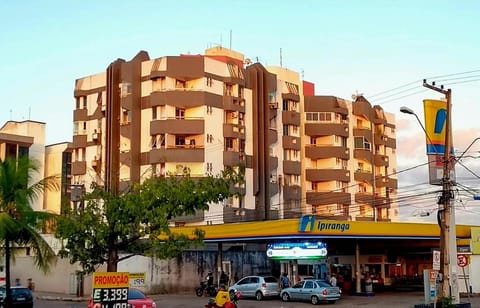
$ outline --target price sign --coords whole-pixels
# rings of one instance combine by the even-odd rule
[[[128,304],[129,273],[117,272],[100,272],[98,273],[94,273],[93,278],[93,288],[92,297],[94,305],[93,308],[127,308]]]

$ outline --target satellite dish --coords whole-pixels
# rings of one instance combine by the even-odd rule
[[[252,63],[251,59],[247,58],[246,58],[244,62],[246,65],[250,65]]]

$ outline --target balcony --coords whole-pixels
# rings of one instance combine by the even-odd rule
[[[304,112],[332,112],[337,113],[343,115],[348,115],[348,108],[346,102],[342,99],[332,96],[305,96],[305,107]]]
[[[301,200],[301,187],[297,185],[286,185],[282,187],[283,191],[283,196],[284,200],[297,200],[297,201]]]
[[[152,164],[170,162],[204,162],[205,159],[204,150],[203,148],[198,148],[173,147],[165,149],[152,149],[149,153],[147,157],[147,164]]]
[[[223,137],[228,138],[238,138],[245,139],[245,128],[243,125],[235,124],[231,124],[225,123],[227,124],[223,124]]]
[[[187,135],[198,135],[204,133],[204,125],[205,127],[204,119],[198,119],[190,118],[182,119],[171,118],[163,120],[154,120],[150,122],[150,135],[166,134]]]
[[[312,205],[323,205],[336,204],[351,205],[351,197],[350,193],[343,192],[339,191],[327,191],[323,192],[311,191],[306,192],[306,203]]]
[[[282,114],[282,120],[283,124],[290,125],[300,126],[300,113],[295,111],[283,111]]]
[[[298,94],[290,93],[282,93],[282,100],[289,100],[297,102],[301,101],[300,100],[300,96]]]
[[[223,109],[227,111],[245,112],[245,105],[244,100],[236,97],[230,96],[224,96],[222,97],[223,105]]]
[[[354,180],[357,181],[369,183],[373,182],[373,174],[371,171],[358,169],[354,173]]]
[[[306,181],[317,182],[333,181],[350,182],[350,171],[343,169],[306,169]]]
[[[363,160],[369,162],[371,165],[373,162],[373,154],[370,150],[362,149],[354,149],[354,153],[353,157],[356,159]]]
[[[284,160],[283,163],[283,172],[286,174],[300,175],[301,173],[301,163],[300,161],[296,161]]]
[[[387,139],[385,145],[387,147],[394,149],[396,149],[396,139],[394,138],[387,137]]]
[[[282,147],[285,149],[301,150],[301,141],[300,137],[290,136],[282,136]]]
[[[361,96],[359,97],[358,97],[356,101],[352,103],[352,113],[357,116],[361,116],[365,118],[370,121],[372,121],[373,114],[373,110],[369,102]]]
[[[75,135],[73,136],[72,145],[74,149],[83,148],[85,148],[87,145],[87,135],[85,134],[83,135]]]
[[[73,120],[74,122],[81,121],[88,121],[88,111],[85,107],[84,109],[75,109],[73,112]]]
[[[340,158],[348,161],[350,157],[349,152],[349,148],[340,146],[325,146],[307,145],[305,148],[305,153],[306,157],[314,160],[321,159],[331,158],[335,157],[336,158]]]
[[[269,185],[270,197],[271,197],[279,193],[280,189],[279,188],[279,184],[277,183],[270,183]]]
[[[236,151],[224,151],[223,154],[223,164],[226,166],[238,166],[240,163],[241,162],[240,157],[240,152]]]
[[[273,170],[278,168],[278,157],[276,157],[270,156],[269,159],[270,164],[269,169],[269,170]]]
[[[380,207],[385,206],[387,198],[382,196],[376,195],[374,197],[373,193],[357,192],[359,193],[355,193],[355,202],[363,204],[367,204],[371,206]]]
[[[155,91],[150,94],[150,106],[163,106],[168,105],[170,106],[186,108],[203,106],[207,105],[212,106],[219,108],[223,108],[223,97],[220,95],[211,93],[198,89],[191,89],[182,88],[178,89],[172,89],[161,91]]]
[[[256,220],[256,211],[253,209],[248,209],[228,206],[223,208],[223,219],[224,223],[231,223],[248,221],[252,221]]]
[[[353,129],[353,136],[356,137],[363,137],[367,139],[371,144],[372,140],[372,131],[370,128],[364,127],[357,127]]]
[[[375,166],[388,166],[389,164],[389,157],[385,155],[375,154],[374,157],[374,162]]]
[[[198,210],[192,215],[186,215],[175,217],[172,218],[171,221],[176,223],[180,223],[184,222],[185,223],[202,222],[204,219],[204,211],[202,210]]]
[[[277,142],[278,140],[278,131],[275,129],[270,128],[268,133],[269,141],[268,139],[269,144],[272,144]]]
[[[374,137],[375,146],[376,145],[385,145],[387,140],[387,137],[384,135],[375,134]]]
[[[72,176],[73,175],[82,175],[86,174],[86,162],[84,161],[75,161],[77,162],[72,162],[71,169]]]
[[[305,123],[305,135],[310,136],[336,136],[349,137],[349,131],[348,124],[338,123]]]

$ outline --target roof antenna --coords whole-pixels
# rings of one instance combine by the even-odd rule
[[[229,49],[232,50],[232,30],[230,30],[230,42]]]
[[[282,58],[282,48],[280,48],[280,67],[283,67],[283,64],[282,61],[283,63]]]

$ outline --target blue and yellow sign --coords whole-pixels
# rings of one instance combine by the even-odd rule
[[[426,141],[426,145],[427,154],[441,155],[445,154],[445,138],[446,134],[447,112],[447,104],[445,101],[426,99],[423,100],[424,104],[424,111],[426,135],[427,139]]]

